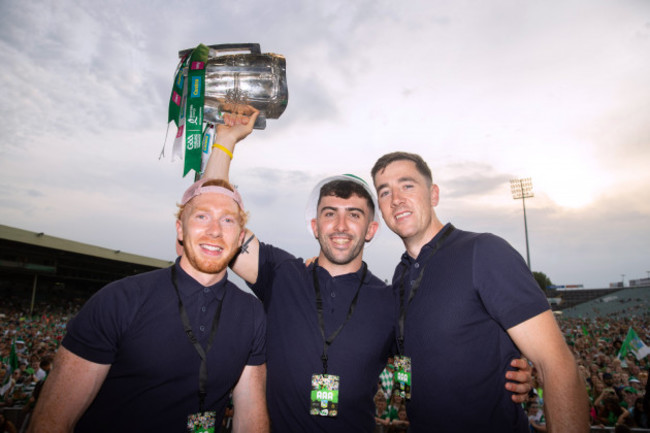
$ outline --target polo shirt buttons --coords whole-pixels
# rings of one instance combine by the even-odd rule
[[[204,293],[209,293],[210,289],[206,287],[203,289]]]
[[[331,297],[333,298],[337,297],[336,296],[335,292],[331,292]]]
[[[415,263],[414,266],[417,270],[418,269],[420,265],[418,264],[420,263]]]
[[[203,325],[201,325],[199,329],[200,329],[201,332],[205,332],[205,326]]]
[[[202,306],[201,309],[202,312],[206,312],[206,307],[204,306]]]

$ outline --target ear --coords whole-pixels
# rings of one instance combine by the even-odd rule
[[[241,234],[240,232],[239,238],[238,247],[241,247],[243,244],[246,232],[245,226],[241,228]]]
[[[311,225],[313,233],[315,238],[318,239],[318,231],[317,222],[315,218],[311,220]]]
[[[366,233],[365,240],[366,242],[370,242],[372,240],[376,233],[379,228],[379,223],[373,220],[369,225]]]
[[[438,205],[439,201],[439,189],[437,185],[436,184],[432,184],[431,189],[431,205],[432,207],[436,207]]]
[[[177,219],[176,222],[177,237],[177,241],[183,241],[183,230],[182,223],[180,219]]]
[[[175,244],[175,248],[177,255],[178,256],[182,256],[184,251],[182,245],[183,238],[182,225],[181,221],[177,218],[176,222],[177,238]]]

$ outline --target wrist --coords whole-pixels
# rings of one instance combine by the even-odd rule
[[[232,152],[234,151],[235,146],[239,140],[236,139],[232,137],[227,134],[219,134],[217,133],[214,138],[213,142],[219,144],[223,146]]]
[[[226,154],[232,161],[233,157],[233,153],[231,150],[217,142],[216,142],[212,145],[212,149],[215,150],[220,151]]]

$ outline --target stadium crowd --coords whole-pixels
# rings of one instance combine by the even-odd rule
[[[575,356],[591,401],[592,426],[650,429],[650,396],[648,392],[648,374],[650,367],[650,356],[638,360],[630,350],[624,357],[618,357],[631,327],[643,342],[650,343],[650,307],[634,304],[628,310],[598,318],[573,318],[558,316],[558,321],[566,339]],[[29,316],[29,299],[4,294],[0,312],[0,417],[1,431],[22,431],[28,421],[40,388],[50,369],[57,349],[64,335],[67,321],[78,311],[85,301],[82,297],[72,298],[56,297],[35,305],[36,314]],[[390,360],[378,380],[378,391],[376,397],[376,433],[406,432],[409,424],[403,399],[392,390],[392,365]],[[535,387],[524,405],[529,417],[531,432],[546,431],[543,410],[543,393],[534,373]],[[12,372],[11,358],[13,342],[19,367]]]

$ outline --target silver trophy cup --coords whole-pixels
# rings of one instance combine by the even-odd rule
[[[251,106],[260,111],[254,126],[255,129],[266,129],[266,119],[278,119],[286,108],[288,101],[288,93],[286,77],[286,62],[284,56],[271,53],[261,53],[259,44],[253,43],[244,44],[225,44],[207,46],[210,50],[206,68],[205,80],[204,121],[213,124],[223,124],[223,112],[250,114]],[[189,49],[178,52],[181,59],[193,50]]]

